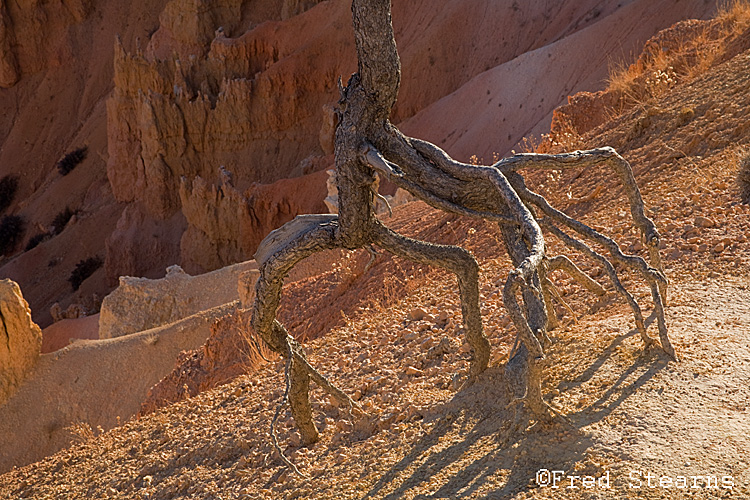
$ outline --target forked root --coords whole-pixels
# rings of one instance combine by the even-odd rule
[[[625,255],[615,241],[581,222],[570,217],[551,206],[544,197],[528,189],[522,177],[514,172],[509,178],[515,190],[524,201],[542,211],[548,217],[538,222],[563,241],[566,245],[579,251],[601,264],[614,285],[617,292],[624,297],[634,314],[637,328],[646,347],[654,345],[655,341],[649,337],[640,307],[632,296],[622,285],[611,262],[584,243],[559,229],[556,224],[561,224],[576,232],[585,239],[599,244],[607,250],[614,261],[639,274],[649,286],[652,296],[662,350],[673,359],[678,360],[668,335],[662,296],[666,293],[667,281],[662,269],[649,266],[643,258],[633,255]],[[625,180],[626,190],[631,203],[631,212],[637,225],[641,228],[648,246],[652,264],[661,266],[658,250],[659,236],[652,221],[645,216],[640,192],[632,179],[632,171],[626,172],[631,167],[610,148],[602,148],[603,154],[608,159],[614,154],[614,161],[621,178]],[[577,279],[585,286],[587,281],[584,274],[580,273]],[[531,159],[525,166],[535,166]],[[553,155],[540,155],[546,158]],[[576,152],[583,155],[588,152]]]

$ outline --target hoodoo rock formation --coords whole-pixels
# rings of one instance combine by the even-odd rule
[[[4,403],[35,365],[40,355],[42,340],[42,334],[40,329],[31,319],[31,312],[21,293],[19,285],[10,280],[0,280],[0,406]]]
[[[25,1],[19,2],[3,2],[0,6],[0,87],[9,88],[16,84],[24,74],[32,73],[43,70],[50,66],[60,65],[69,54],[71,47],[70,40],[64,35],[68,26],[82,22],[91,11],[91,0],[72,0],[63,2],[42,3]],[[50,22],[52,18],[57,22]]]
[[[160,28],[148,49],[128,55],[118,41],[115,50],[115,91],[108,103],[108,173],[114,194],[119,201],[141,201],[150,215],[162,219],[170,216],[181,207],[177,187],[183,176],[190,181],[198,175],[209,182],[218,181],[218,166],[223,165],[234,174],[236,187],[243,189],[253,182],[269,183],[304,172],[294,171],[305,158],[320,151],[317,134],[323,114],[323,105],[335,100],[335,79],[319,78],[319,74],[339,75],[352,70],[335,55],[321,49],[325,46],[348,45],[332,38],[336,32],[302,17],[284,23],[266,23],[236,38],[212,34],[218,26],[211,26],[211,42],[205,55],[202,50],[169,43],[170,57],[158,60],[154,55],[162,53]],[[310,34],[304,42],[316,44],[317,49],[301,51],[290,35],[291,31]],[[161,17],[162,25],[168,23],[170,6]],[[186,15],[178,5],[181,16],[199,15],[188,9]],[[177,0],[169,5],[186,3]]]
[[[250,259],[264,236],[271,228],[275,228],[292,219],[294,214],[326,212],[323,201],[326,196],[325,181],[327,175],[323,170],[297,178],[282,179],[271,184],[252,184],[243,194],[230,183],[224,183],[220,186],[209,184],[198,176],[190,183],[183,177],[179,189],[182,211],[188,222],[188,228],[182,235],[180,246],[182,266],[190,273],[197,274]]]

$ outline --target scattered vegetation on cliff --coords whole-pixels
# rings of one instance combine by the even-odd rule
[[[17,247],[23,236],[25,227],[25,223],[22,217],[17,215],[5,215],[0,222],[0,255],[10,254]]]
[[[86,159],[88,152],[88,148],[84,146],[66,154],[63,158],[58,161],[57,168],[61,175],[65,176],[71,172],[75,167]]]
[[[2,212],[10,206],[16,196],[18,185],[18,179],[16,176],[6,175],[0,181],[0,212]]]
[[[25,248],[25,252],[31,250],[43,242],[51,238],[52,235],[48,232],[40,233],[33,236],[28,242]]]
[[[98,255],[84,260],[79,261],[68,280],[71,284],[74,292],[78,290],[83,282],[88,278],[98,269],[103,265],[103,261]]]
[[[68,206],[66,208],[58,213],[53,220],[52,225],[54,234],[60,234],[65,228],[70,220],[76,212],[71,210]]]

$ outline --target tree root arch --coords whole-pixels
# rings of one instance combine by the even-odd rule
[[[557,325],[552,299],[563,302],[547,275],[559,269],[589,291],[600,297],[606,290],[563,255],[547,256],[543,229],[602,266],[613,287],[632,310],[637,327],[646,346],[658,345],[648,334],[640,305],[622,284],[611,261],[639,274],[649,285],[658,326],[660,347],[673,359],[677,358],[667,332],[664,309],[667,285],[659,254],[659,234],[653,222],[646,216],[643,200],[629,163],[610,147],[554,155],[542,154],[518,154],[488,166],[459,163],[434,144],[405,136],[387,120],[400,83],[400,66],[391,24],[389,0],[353,0],[352,6],[359,70],[340,91],[335,147],[340,214],[302,215],[266,236],[255,255],[260,271],[251,323],[255,332],[271,350],[286,359],[287,399],[304,444],[314,443],[318,438],[309,401],[309,385],[312,381],[354,413],[362,412],[358,405],[307,362],[303,349],[276,318],[284,278],[293,266],[309,255],[331,248],[366,249],[372,253],[374,245],[403,258],[449,270],[457,276],[465,333],[472,352],[469,374],[469,384],[488,367],[491,347],[484,333],[479,305],[478,263],[471,253],[459,246],[434,244],[405,237],[391,230],[375,217],[377,175],[381,175],[438,210],[496,222],[513,267],[502,287],[503,302],[519,335],[506,367],[507,380],[517,398],[529,409],[534,419],[552,419],[555,413],[543,399],[541,385],[549,338],[546,332]],[[648,250],[648,261],[638,255],[625,255],[615,241],[551,206],[544,197],[527,188],[520,170],[587,168],[601,165],[615,170],[627,196],[631,215]],[[274,430],[279,411],[271,425],[274,445],[283,458]],[[605,249],[609,258],[597,252],[587,242]]]

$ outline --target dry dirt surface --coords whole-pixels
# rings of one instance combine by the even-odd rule
[[[151,387],[170,372],[178,355],[182,350],[196,348],[203,344],[209,335],[211,326],[217,319],[231,312],[235,304],[230,303],[194,315],[172,324],[115,339],[95,340],[77,340],[60,350],[42,355],[12,397],[0,407],[0,471],[7,471],[14,465],[32,463],[70,445],[71,439],[69,426],[110,429],[136,413]]]
[[[454,278],[440,271],[412,268],[389,286],[361,296],[361,310],[323,337],[306,342],[309,360],[363,406],[365,417],[355,417],[312,390],[313,410],[322,438],[315,445],[302,449],[287,408],[282,411],[278,428],[282,449],[307,477],[298,477],[280,462],[267,433],[283,389],[283,363],[275,360],[260,367],[257,372],[102,433],[80,426],[72,430],[80,441],[68,450],[0,476],[0,497],[18,498],[227,499],[370,499],[485,498],[497,499],[750,498],[750,411],[750,206],[741,203],[736,178],[740,158],[747,157],[750,55],[747,50],[619,116],[576,140],[576,147],[614,146],[632,163],[647,206],[663,234],[666,273],[671,282],[666,318],[680,362],[671,362],[657,350],[644,350],[628,310],[614,295],[597,266],[581,262],[581,268],[602,282],[609,294],[597,301],[564,276],[552,277],[575,317],[559,303],[562,326],[549,333],[553,340],[543,387],[547,400],[567,418],[550,425],[525,424],[505,388],[502,366],[515,338],[496,283],[502,283],[510,267],[491,225],[446,215],[415,202],[396,209],[394,219],[412,219],[402,230],[409,235],[431,226],[433,241],[458,242],[474,252],[481,264],[482,318],[494,351],[490,369],[472,387],[461,386],[469,354],[461,335],[459,301]],[[593,169],[579,172],[546,172],[530,175],[529,184],[566,212],[611,235],[630,253],[643,252],[626,212],[624,196],[613,174]],[[644,303],[649,290],[635,276],[624,275],[623,283]],[[401,260],[380,256],[370,273],[382,272],[386,266],[408,266]],[[559,242],[549,237],[550,256],[563,251]],[[397,299],[380,303],[377,296],[393,293]]]
[[[75,340],[80,339],[94,340],[99,338],[99,313],[95,315],[72,319],[64,319],[49,326],[43,330],[42,353],[48,353],[56,351],[65,347]]]
[[[308,449],[298,447],[289,415],[283,412],[280,432],[285,452],[310,478],[293,476],[275,457],[266,432],[282,392],[281,363],[269,364],[251,378],[246,377],[98,436],[78,429],[82,442],[46,460],[1,476],[0,494],[12,498],[538,498],[746,498],[750,495],[748,397],[750,378],[750,293],[746,276],[705,282],[673,277],[669,324],[682,361],[670,364],[659,352],[643,352],[626,310],[618,304],[603,304],[598,312],[556,332],[546,389],[552,403],[569,417],[572,425],[535,426],[519,431],[514,427],[515,408],[504,389],[502,370],[494,366],[473,387],[455,392],[454,376],[468,365],[453,331],[440,327],[439,313],[446,311],[450,321],[460,313],[451,282],[438,273],[427,277],[424,286],[397,307],[377,312],[308,345],[312,361],[358,399],[370,416],[359,420],[349,418],[346,411],[317,398],[313,407],[323,434],[320,442]],[[578,490],[542,488],[535,484],[538,470],[562,470],[567,475],[609,477],[609,489]],[[706,489],[704,479],[696,479],[701,489],[646,488],[647,474],[679,480],[684,475],[693,487],[693,476],[731,477],[733,489]],[[504,317],[496,300],[484,299],[488,330],[499,355],[511,340],[498,326]],[[407,318],[418,306],[430,315],[417,322]],[[498,272],[497,263],[487,262],[488,275]],[[495,286],[486,283],[484,293],[488,297]],[[441,342],[451,350],[439,355]]]
[[[324,337],[307,343],[311,361],[361,403],[368,416],[357,420],[313,391],[314,409],[322,440],[310,448],[301,448],[288,411],[283,411],[279,428],[283,450],[309,478],[298,478],[282,465],[269,442],[267,430],[283,390],[282,364],[277,361],[260,368],[258,372],[98,435],[83,427],[74,430],[80,443],[38,463],[9,472],[0,478],[0,494],[12,498],[390,498],[512,498],[747,498],[750,493],[747,458],[750,454],[748,407],[750,379],[750,297],[747,242],[735,243],[725,255],[689,251],[666,264],[671,286],[667,321],[681,362],[670,362],[657,351],[644,351],[627,309],[610,294],[598,303],[563,278],[555,277],[559,289],[577,314],[577,323],[561,308],[564,326],[552,332],[554,342],[544,389],[551,401],[571,422],[517,429],[517,408],[505,391],[501,366],[514,338],[495,284],[507,274],[508,262],[497,252],[491,226],[445,216],[415,202],[398,209],[395,217],[416,216],[415,226],[443,227],[434,240],[462,241],[481,258],[483,307],[486,331],[494,347],[493,365],[476,385],[459,390],[468,355],[461,338],[459,302],[453,278],[439,271],[407,275],[403,284],[411,293],[390,308],[363,300],[362,313]],[[702,197],[696,208],[707,212],[724,203],[738,212],[721,230],[735,241],[750,230],[750,207],[734,203],[731,188],[725,196]],[[644,196],[655,206],[663,206],[666,192],[644,185]],[[560,488],[542,487],[545,471],[564,471]],[[568,489],[569,476],[591,476],[599,483],[587,490],[580,479],[572,479],[579,490]],[[729,165],[715,182],[730,182],[735,174]],[[686,224],[694,215],[677,215],[673,223]],[[616,217],[598,219],[609,228],[618,224]],[[666,234],[670,247],[682,237]],[[640,296],[648,291],[630,280]],[[592,213],[604,208],[595,198]]]

